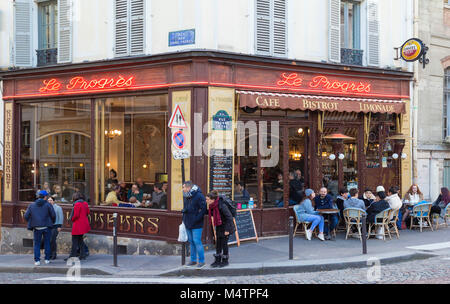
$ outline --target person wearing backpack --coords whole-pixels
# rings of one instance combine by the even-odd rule
[[[228,265],[229,256],[228,245],[228,240],[229,236],[235,232],[235,227],[232,212],[228,206],[225,198],[219,196],[217,191],[215,189],[206,195],[206,202],[208,207],[209,221],[211,221],[211,215],[213,218],[213,224],[215,228],[216,232],[216,254],[214,254],[215,260],[210,266],[213,267],[224,267]]]

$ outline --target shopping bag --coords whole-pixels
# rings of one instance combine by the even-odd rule
[[[188,240],[188,238],[186,230],[184,223],[183,223],[179,225],[179,234],[178,241],[181,242],[187,242]]]

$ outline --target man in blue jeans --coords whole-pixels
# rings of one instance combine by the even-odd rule
[[[54,224],[56,216],[53,206],[47,201],[48,194],[44,189],[38,192],[38,199],[34,203],[30,204],[24,216],[25,219],[28,223],[28,229],[34,231],[34,258],[36,267],[40,265],[40,248],[42,237],[44,237],[45,259],[46,264],[50,264],[51,252],[51,246],[50,244],[52,228]]]
[[[183,215],[183,221],[185,225],[190,245],[191,262],[186,266],[201,268],[205,267],[204,250],[201,239],[204,220],[204,216],[207,210],[206,200],[199,187],[190,181],[186,181],[183,185],[183,195],[184,207],[182,211]],[[197,256],[198,258],[198,264],[197,261]]]
[[[319,196],[314,197],[315,207],[316,210],[323,209],[337,209],[337,208],[333,203],[332,197],[327,193],[327,188],[323,187],[322,187],[319,192]],[[326,240],[330,240],[331,238],[328,232],[328,226],[330,226],[331,231],[335,229],[338,223],[339,219],[338,215],[336,214],[328,214],[330,215],[325,215],[327,216],[329,221],[329,225],[324,225],[326,226],[324,228],[325,238]]]

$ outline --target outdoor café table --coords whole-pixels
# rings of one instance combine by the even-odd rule
[[[331,238],[332,238],[332,235],[330,227],[330,223],[331,221],[329,216],[333,214],[339,213],[341,211],[338,209],[317,209],[318,212],[323,215],[327,215],[328,219],[328,231]]]

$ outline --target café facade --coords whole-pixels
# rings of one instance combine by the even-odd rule
[[[14,239],[18,248],[23,247],[27,232],[23,214],[46,182],[64,209],[64,232],[70,232],[70,192],[81,191],[87,196],[91,208],[90,221],[92,229],[89,238],[108,240],[113,228],[113,213],[118,212],[118,235],[130,254],[132,245],[139,241],[148,253],[172,253],[167,248],[177,248],[178,227],[181,222],[182,196],[182,160],[174,159],[173,151],[188,150],[191,157],[184,159],[184,178],[198,184],[204,193],[217,188],[222,194],[237,197],[235,182],[242,180],[255,203],[253,213],[256,230],[259,237],[288,234],[288,217],[293,214],[289,202],[289,171],[300,169],[306,186],[318,191],[324,185],[333,196],[342,187],[364,189],[382,185],[386,188],[395,184],[405,192],[411,181],[411,165],[409,115],[411,73],[395,70],[287,60],[214,51],[185,51],[171,54],[52,66],[3,72],[3,99],[5,104],[3,201],[1,207],[2,243]],[[152,189],[153,183],[168,181],[167,204],[164,209],[102,206],[111,185],[111,170],[115,171],[117,180],[125,181],[128,187],[140,177]],[[169,127],[171,114],[178,107],[187,128],[182,129],[183,143],[176,148],[177,127]],[[213,237],[211,229],[204,229],[204,239],[211,245]]]

